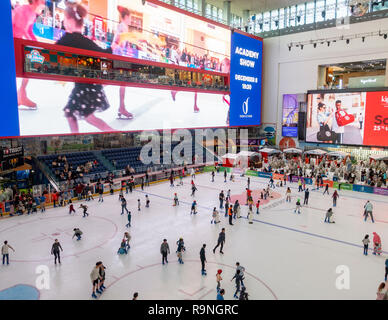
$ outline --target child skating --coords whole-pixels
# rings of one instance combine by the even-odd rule
[[[222,270],[220,269],[217,270],[216,279],[217,285],[216,290],[217,288],[217,294],[220,291],[222,278],[221,276]]]
[[[77,241],[81,240],[83,238],[81,237],[83,233],[79,228],[75,228],[73,229],[74,233],[72,238],[77,237]]]
[[[179,200],[177,194],[178,193],[174,193],[174,201],[173,206],[178,206],[179,204]]]
[[[195,214],[193,215],[197,214],[197,204],[195,200],[194,200],[191,207],[191,213],[189,214]]]
[[[88,207],[86,205],[82,204],[81,203],[79,208],[82,208],[83,210],[83,217],[89,216],[89,213],[87,211]]]
[[[294,213],[296,213],[300,214],[301,212],[301,203],[299,198],[298,198],[296,203],[296,207],[294,211]]]
[[[136,200],[138,201],[138,211],[141,211],[141,204],[140,199]]]
[[[150,204],[150,201],[148,195],[145,195],[146,203],[145,207],[148,208],[149,208]]]

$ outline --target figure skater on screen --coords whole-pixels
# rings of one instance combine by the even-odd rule
[[[115,131],[101,119],[97,117],[93,114],[97,111],[102,112],[110,107],[103,89],[102,85],[85,83],[76,83],[71,93],[67,104],[64,109],[65,115],[68,121],[72,133],[79,133],[78,119],[85,119],[88,123],[105,132]],[[87,11],[85,7],[79,4],[67,2],[64,17],[64,24],[66,33],[62,37],[56,44],[66,46],[87,50],[111,53],[112,50],[109,48],[104,50],[98,46],[91,40],[82,35],[84,28],[84,19],[87,15]]]
[[[36,41],[37,40],[33,32],[33,27],[35,23],[37,17],[42,11],[45,7],[45,0],[28,0],[29,4],[25,5],[16,6],[12,12],[13,30],[14,37],[17,38]],[[23,105],[33,110],[37,108],[36,103],[30,100],[27,96],[26,90],[28,83],[28,79],[22,79],[21,85],[18,91],[18,104],[19,106]]]
[[[126,48],[128,44],[128,41],[121,41],[120,39],[122,34],[126,34],[130,32],[129,26],[131,25],[130,18],[130,13],[128,9],[119,5],[117,8],[120,14],[120,18],[121,22],[118,26],[117,31],[113,40],[112,45],[113,53],[118,55],[125,56]],[[126,119],[131,120],[133,119],[133,114],[127,111],[125,107],[125,91],[126,87],[122,86],[120,88],[120,105],[118,113],[118,117],[121,119]],[[127,117],[125,118],[121,118],[121,116]]]
[[[178,48],[175,46],[172,47],[171,60],[170,58],[171,63],[179,65],[179,59]],[[197,105],[197,92],[195,92],[194,95],[194,112],[199,112],[200,110]],[[171,90],[171,95],[174,102],[175,102],[176,98],[176,94],[179,92],[175,90]],[[179,77],[178,79],[175,80],[179,80]]]

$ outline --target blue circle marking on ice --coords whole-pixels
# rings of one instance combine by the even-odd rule
[[[19,284],[0,291],[0,300],[39,300],[39,296],[40,296],[39,290],[35,287],[29,285]]]

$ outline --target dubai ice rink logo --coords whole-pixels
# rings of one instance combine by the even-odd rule
[[[45,57],[40,54],[39,51],[35,50],[32,50],[31,53],[26,55],[27,59],[28,59],[32,62],[34,62],[38,63],[43,64]]]
[[[249,97],[243,102],[242,109],[242,110],[245,115],[247,115],[248,111],[248,105]]]

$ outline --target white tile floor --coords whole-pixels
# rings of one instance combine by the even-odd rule
[[[118,255],[117,251],[127,222],[126,215],[120,215],[121,209],[117,193],[113,196],[106,196],[103,204],[93,201],[89,203],[90,217],[82,218],[81,208],[75,215],[68,215],[68,208],[49,209],[43,214],[8,218],[0,220],[0,242],[7,240],[17,251],[10,253],[10,266],[0,266],[0,291],[18,284],[36,285],[36,266],[47,265],[49,269],[50,290],[40,289],[40,299],[89,299],[91,293],[90,272],[96,261],[102,260],[107,268],[106,290],[99,299],[131,299],[133,292],[138,291],[140,299],[216,299],[216,269],[224,269],[222,286],[226,291],[225,299],[233,299],[234,283],[230,281],[234,274],[234,265],[237,260],[246,268],[245,283],[251,299],[375,299],[376,288],[384,278],[384,264],[387,254],[388,197],[341,191],[334,217],[335,224],[323,223],[325,212],[331,205],[331,198],[320,191],[310,192],[310,206],[302,208],[302,214],[296,215],[293,211],[297,195],[296,183],[293,184],[293,196],[291,204],[284,202],[285,188],[274,190],[280,192],[283,201],[275,200],[278,205],[268,208],[263,207],[251,226],[245,218],[247,207],[242,208],[243,219],[236,220],[234,226],[229,226],[226,218],[222,216],[220,225],[210,224],[212,208],[218,205],[218,193],[222,190],[232,189],[232,194],[241,194],[246,188],[246,178],[237,178],[235,182],[224,183],[222,174],[216,175],[216,182],[212,183],[209,173],[196,176],[198,190],[195,198],[199,206],[199,213],[195,216],[190,215],[190,177],[185,178],[185,186],[170,188],[168,181],[145,188],[151,200],[151,208],[144,208],[144,193],[137,190],[132,194],[126,195],[128,206],[132,211],[132,246],[128,255]],[[367,232],[372,238],[372,231],[380,234],[385,252],[379,257],[362,254],[361,240]],[[350,275],[350,290],[340,290],[336,288],[336,268],[341,265],[349,266]],[[53,238],[58,238],[63,246],[62,265],[55,266],[50,252]],[[223,255],[211,252],[222,226],[226,228],[226,244]],[[162,266],[159,251],[162,238],[167,238],[172,252],[169,258],[169,265]],[[367,198],[374,204],[375,224],[362,220],[363,206]],[[185,265],[178,265],[175,253],[177,239],[183,236],[187,250],[184,256]],[[201,276],[199,257],[199,251],[203,243],[207,244],[207,277]],[[267,179],[251,178],[251,189],[261,189],[267,184]],[[83,239],[79,242],[71,238],[73,227],[78,227],[84,232]],[[178,192],[181,203],[179,207],[172,207],[173,192]],[[137,213],[137,197],[142,200],[142,211]]]

